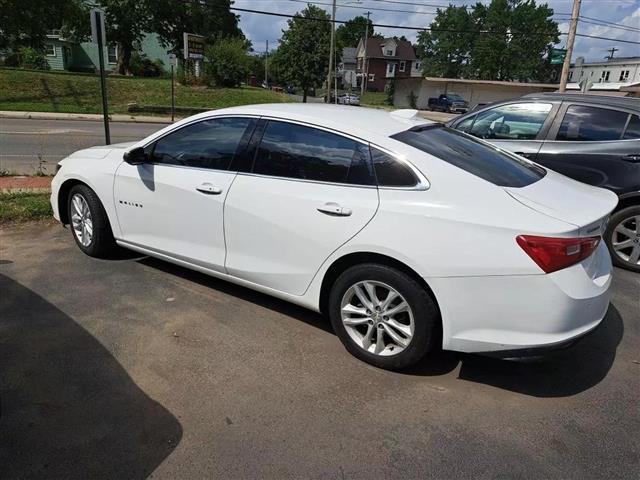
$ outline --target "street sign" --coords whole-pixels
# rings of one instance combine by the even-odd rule
[[[204,55],[205,41],[205,37],[198,35],[184,32],[183,36],[184,48],[184,59],[197,59],[195,60],[203,59]]]
[[[93,8],[90,10],[91,30],[92,42],[98,44],[106,45],[105,11],[97,8]],[[99,36],[101,38],[99,41]]]
[[[567,51],[566,49],[552,49],[550,55],[550,63],[553,65],[559,64],[563,64]]]
[[[177,55],[176,55],[172,53],[168,55],[170,65],[176,67],[178,66],[178,62]]]

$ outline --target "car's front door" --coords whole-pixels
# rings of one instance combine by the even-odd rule
[[[542,143],[546,129],[551,124],[557,108],[552,102],[519,102],[500,105],[484,110],[456,124],[455,128],[491,142],[499,147],[531,159],[535,160]]]
[[[227,244],[226,269],[230,274],[257,284],[295,295],[303,294],[317,271],[331,253],[359,232],[375,214],[378,206],[378,194],[367,145],[351,138],[310,126],[273,120],[263,120],[259,129],[263,131],[260,143],[255,145],[255,153],[252,167],[249,172],[239,173],[227,198],[225,208],[225,232]]]
[[[189,124],[162,137],[146,147],[148,162],[141,165],[131,165],[123,162],[117,171],[114,188],[114,200],[123,240],[135,246],[144,247],[163,254],[218,271],[224,271],[225,246],[223,224],[223,212],[224,202],[236,174],[230,167],[237,152],[241,149],[257,120],[244,117],[215,117]]]
[[[565,102],[558,119],[549,132],[549,137],[544,143],[539,153],[538,162],[558,172],[585,183],[610,189],[618,193],[626,191],[630,186],[637,185],[640,178],[640,116],[628,111],[570,102]]]

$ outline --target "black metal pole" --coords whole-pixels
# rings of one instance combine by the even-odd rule
[[[99,65],[103,110],[103,115],[105,135],[105,141],[108,146],[110,143],[110,135],[108,113],[108,108],[106,84],[104,61],[104,54],[103,50],[104,46],[102,40],[102,25],[99,12],[95,12],[96,18],[96,28],[98,44]]]
[[[174,66],[175,65],[171,64],[171,118],[172,124],[174,121],[175,102],[174,85]]]

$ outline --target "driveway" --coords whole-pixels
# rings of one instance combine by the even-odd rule
[[[70,232],[50,223],[1,228],[0,235],[0,460],[2,477],[129,478],[287,478],[636,478],[640,467],[640,295],[640,275],[620,270],[615,271],[612,305],[601,327],[577,345],[536,362],[508,362],[472,355],[436,353],[412,370],[401,373],[385,372],[358,361],[344,350],[323,317],[281,301],[153,259],[124,253],[114,260],[96,260],[82,254],[73,243]]]

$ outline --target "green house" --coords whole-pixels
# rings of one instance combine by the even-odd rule
[[[97,44],[90,42],[75,42],[64,38],[58,30],[49,31],[44,47],[47,61],[52,70],[64,70],[93,72],[99,68],[98,51]],[[169,58],[165,47],[163,48],[156,34],[145,34],[139,50],[152,60],[160,59],[163,63],[165,71],[169,69]],[[118,47],[114,44],[106,47],[104,53],[106,70],[115,70],[118,58]]]

